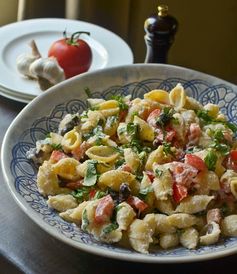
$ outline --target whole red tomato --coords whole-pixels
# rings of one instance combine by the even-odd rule
[[[91,33],[85,32],[76,32],[72,34],[70,38],[67,38],[65,31],[64,34],[64,38],[56,41],[52,44],[48,52],[48,57],[54,56],[64,71],[66,79],[87,71],[91,67],[92,60],[92,52],[90,47],[87,42],[79,38],[80,34],[84,33],[89,35]]]

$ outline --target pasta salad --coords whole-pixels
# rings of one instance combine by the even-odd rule
[[[237,129],[220,111],[218,106],[210,103],[204,106],[186,94],[182,85],[178,84],[169,92],[162,90],[152,90],[144,95],[144,99],[118,96],[112,96],[110,100],[88,98],[89,109],[80,114],[67,114],[59,124],[58,131],[49,133],[44,140],[37,141],[35,147],[27,152],[27,157],[38,165],[37,183],[38,191],[47,198],[48,205],[59,212],[60,217],[79,226],[82,230],[93,235],[97,240],[108,243],[126,243],[139,253],[149,253],[150,246],[156,246],[164,249],[173,248],[179,245],[189,249],[194,249],[201,245],[210,245],[218,242],[222,237],[237,236],[237,143],[235,136]]]

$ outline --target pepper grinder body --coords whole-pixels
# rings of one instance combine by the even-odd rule
[[[146,33],[144,38],[146,43],[147,50],[146,54],[145,63],[167,63],[168,52],[172,44],[173,44],[174,38],[178,28],[178,22],[174,17],[167,14],[169,8],[165,5],[160,5],[162,6],[158,6],[158,11],[159,11],[157,15],[153,15],[146,19],[144,24],[144,28]]]

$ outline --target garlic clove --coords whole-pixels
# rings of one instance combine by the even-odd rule
[[[30,54],[25,54],[25,53],[18,56],[16,61],[17,69],[20,74],[22,74],[27,77],[32,78],[36,78],[30,71],[29,69],[31,64],[36,60],[37,60],[38,57],[36,57]]]
[[[41,89],[45,90],[49,87],[54,85],[64,80],[65,80],[65,75],[63,70],[59,65],[56,59],[54,58],[40,58],[36,60],[30,65],[29,72],[36,78],[38,79]]]

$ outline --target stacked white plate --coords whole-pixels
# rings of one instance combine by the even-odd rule
[[[51,18],[49,19],[32,19],[10,24],[0,28],[0,58],[1,62],[0,67],[0,95],[18,101],[26,103],[30,102],[31,100],[42,93],[36,81],[35,80],[31,80],[19,74],[16,68],[16,60],[19,55],[23,53],[31,53],[31,49],[29,45],[30,41],[34,39],[42,56],[47,58],[47,53],[50,46],[55,41],[63,38],[63,31],[66,30],[69,35],[77,31],[85,31],[90,32],[90,36],[82,36],[82,38],[86,40],[92,49],[93,57],[92,65],[88,71],[129,64],[133,64],[133,55],[129,46],[118,36],[112,32],[96,25],[80,21],[65,19]]]

